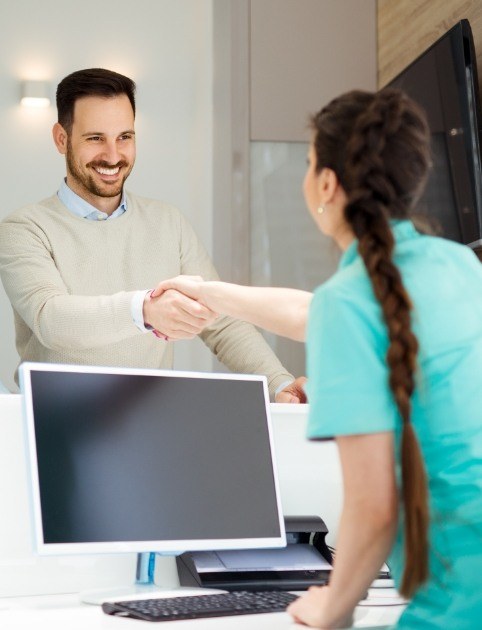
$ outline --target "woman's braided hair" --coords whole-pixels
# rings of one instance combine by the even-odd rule
[[[429,132],[424,113],[409,97],[399,90],[386,89],[374,94],[358,91],[352,91],[334,100],[312,118],[317,173],[327,166],[335,172],[347,196],[345,219],[358,239],[358,250],[364,262],[376,297],[380,304],[388,331],[389,345],[386,357],[389,370],[389,384],[403,423],[401,450],[402,492],[405,517],[405,567],[400,591],[409,598],[428,577],[428,502],[425,469],[419,445],[411,421],[411,397],[414,390],[418,342],[411,328],[411,300],[404,287],[400,273],[393,261],[394,240],[389,220],[408,218],[425,185],[430,163]]]

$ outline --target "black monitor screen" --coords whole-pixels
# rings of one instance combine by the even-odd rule
[[[197,548],[215,545],[215,539],[265,539],[281,537],[280,516],[267,413],[266,386],[261,377],[249,381],[239,377],[189,376],[173,372],[168,375],[89,372],[87,368],[71,371],[36,369],[32,363],[27,378],[23,375],[24,386],[27,390],[26,403],[31,406],[38,474],[38,484],[44,544],[161,541],[155,546],[162,550],[163,541],[179,541],[179,552],[185,546]]]
[[[402,89],[423,107],[426,112],[432,136],[432,153],[433,165],[425,192],[417,210],[421,216],[426,218],[429,226],[438,234],[476,248],[482,246],[482,190],[480,148],[480,138],[482,123],[478,90],[477,68],[471,29],[467,20],[461,20],[389,83],[389,86]]]

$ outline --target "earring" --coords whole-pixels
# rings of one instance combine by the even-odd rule
[[[320,215],[324,213],[325,209],[325,206],[324,205],[320,205],[317,209],[317,213]]]

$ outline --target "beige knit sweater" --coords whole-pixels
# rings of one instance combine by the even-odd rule
[[[160,280],[183,274],[195,274],[211,280],[217,276],[209,257],[188,223],[175,207],[127,193],[128,211],[114,220],[95,222],[76,217],[65,207],[55,195],[37,204],[28,206],[11,214],[0,225],[0,275],[14,311],[17,349],[22,360],[63,363],[152,368],[172,368],[174,343],[167,343],[151,334],[142,333],[133,322],[130,308],[133,291],[155,287]],[[223,317],[201,334],[202,339],[221,362],[234,372],[266,374],[271,395],[282,382],[292,377],[282,366],[258,331],[246,323]]]

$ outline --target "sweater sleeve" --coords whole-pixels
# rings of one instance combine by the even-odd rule
[[[206,328],[200,335],[203,341],[213,353],[227,368],[236,373],[263,374],[267,376],[270,395],[273,399],[277,389],[281,384],[295,379],[283,366],[262,336],[251,324],[228,317],[221,317],[211,326]],[[220,279],[206,251],[188,222],[181,218],[181,241],[180,245],[182,274],[193,275],[200,275],[206,280],[215,280]]]
[[[70,295],[63,281],[61,272],[56,265],[47,236],[33,221],[25,217],[17,216],[6,220],[0,224],[0,273],[5,290],[15,311],[45,347],[56,350],[65,348],[82,349],[99,347],[142,334],[133,322],[130,311],[130,304],[134,292],[119,292],[112,295]]]

